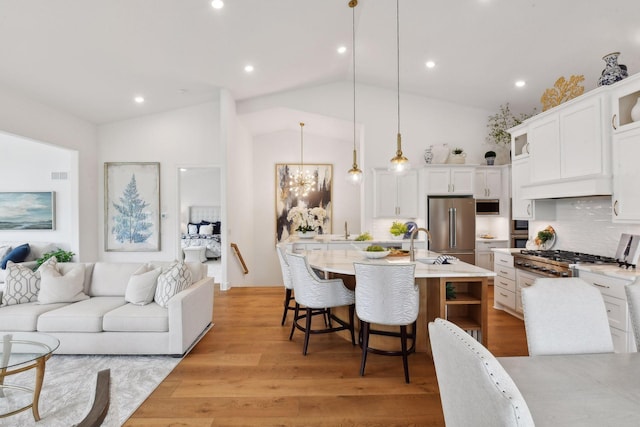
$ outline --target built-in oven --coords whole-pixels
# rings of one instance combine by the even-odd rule
[[[528,235],[516,235],[512,234],[510,240],[510,247],[513,248],[518,248],[525,249],[528,239]]]
[[[511,234],[514,235],[520,234],[523,235],[527,235],[528,233],[529,225],[529,221],[527,220],[512,220],[511,223]]]

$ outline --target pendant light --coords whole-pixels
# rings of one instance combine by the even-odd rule
[[[395,156],[390,160],[389,169],[390,170],[397,173],[402,173],[411,168],[409,160],[403,155],[401,142],[400,123],[400,54],[399,31],[399,0],[396,0],[396,8],[397,52],[397,122],[398,126],[397,137],[397,147]]]
[[[352,11],[352,46],[353,90],[353,163],[352,168],[348,171],[347,176],[348,182],[354,185],[359,185],[362,183],[363,173],[359,168],[357,163],[356,140],[356,73],[355,50],[355,8],[358,4],[358,0],[350,0],[348,4]]]
[[[289,173],[289,188],[295,197],[307,197],[310,191],[313,191],[316,183],[314,176],[308,171],[304,171],[303,154],[303,133],[304,123],[300,122],[301,139],[300,137],[301,145],[301,156],[299,168],[296,173]]]

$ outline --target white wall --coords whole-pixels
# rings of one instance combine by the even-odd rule
[[[170,260],[180,258],[179,225],[180,219],[177,196],[178,168],[185,165],[204,165],[221,164],[223,160],[220,149],[220,137],[219,108],[218,103],[212,102],[195,106],[99,126],[98,130],[99,148],[98,158],[100,187],[98,200],[100,228],[96,226],[100,260],[109,261],[131,261]],[[166,215],[161,220],[161,252],[105,252],[104,247],[104,176],[102,169],[104,162],[160,162],[160,193],[161,212]]]
[[[67,210],[72,227],[56,235],[57,243],[67,244],[77,255],[79,261],[95,261],[97,257],[97,245],[95,231],[98,227],[97,200],[98,195],[97,166],[97,147],[96,126],[59,110],[54,109],[29,99],[6,87],[0,87],[0,129],[7,133],[26,138],[20,141],[37,141],[75,151],[75,160],[69,160],[76,165],[69,165],[71,174],[69,185],[76,188],[70,190],[69,200],[63,199],[59,202],[67,206],[59,208]],[[29,163],[23,168],[33,172]],[[13,190],[14,186],[8,185],[5,190]],[[52,164],[48,167],[57,169],[57,165]],[[59,218],[64,222],[66,218]]]
[[[593,254],[598,255],[614,257],[616,252],[618,242],[622,233],[640,234],[640,225],[620,224],[611,222],[612,214],[612,202],[609,196],[562,199],[555,200],[556,210],[555,221],[531,221],[529,227],[530,238],[535,238],[537,232],[550,225],[555,229],[557,237],[553,249],[559,249]]]

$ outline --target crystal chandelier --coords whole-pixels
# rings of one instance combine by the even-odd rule
[[[316,183],[315,178],[308,170],[304,171],[303,154],[303,131],[304,123],[300,121],[301,137],[301,157],[299,169],[294,173],[289,173],[289,188],[295,197],[307,197],[310,191],[314,190]]]
[[[411,165],[408,159],[403,155],[401,142],[400,123],[400,54],[399,31],[399,0],[396,0],[396,13],[397,47],[397,122],[398,126],[397,137],[397,145],[396,154],[390,161],[389,166],[389,170],[398,173],[402,173],[411,168]]]
[[[352,43],[353,73],[353,164],[351,169],[347,173],[348,182],[354,185],[358,185],[361,184],[363,175],[362,170],[360,170],[357,163],[356,142],[356,74],[355,51],[355,8],[358,4],[357,0],[351,0],[348,4],[351,9],[352,7],[352,25],[353,33],[352,31],[353,38]]]

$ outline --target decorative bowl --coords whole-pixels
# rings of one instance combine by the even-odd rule
[[[388,250],[386,251],[361,251],[361,252],[366,258],[371,259],[378,259],[383,258],[389,255],[390,251]]]

